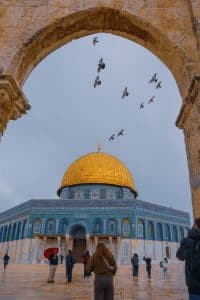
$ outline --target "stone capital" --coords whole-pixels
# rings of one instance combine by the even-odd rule
[[[20,89],[12,76],[13,75],[3,75],[1,76],[0,77],[0,133],[4,134],[3,133],[5,130],[9,121],[11,120],[15,120],[19,118],[24,114],[26,114],[26,111],[30,109],[31,107],[26,97],[21,89]]]

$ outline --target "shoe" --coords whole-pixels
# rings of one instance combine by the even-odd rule
[[[56,281],[53,280],[50,282],[54,283]]]
[[[47,283],[51,283],[53,282],[48,280]]]

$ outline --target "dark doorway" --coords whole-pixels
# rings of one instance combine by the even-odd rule
[[[86,236],[85,228],[81,225],[77,225],[79,224],[72,226],[70,233],[73,238],[73,250],[72,248],[73,254],[77,263],[82,263],[83,259],[83,255],[86,250],[86,241],[85,234]]]
[[[169,246],[164,247],[166,248],[166,257],[169,258],[170,258],[170,253]]]

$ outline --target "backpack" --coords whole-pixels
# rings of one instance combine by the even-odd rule
[[[161,260],[159,264],[162,269],[163,267],[163,262]]]
[[[190,265],[191,274],[195,276],[200,278],[200,240],[195,240],[192,246],[191,256]]]

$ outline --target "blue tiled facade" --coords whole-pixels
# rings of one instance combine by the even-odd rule
[[[84,227],[86,234],[93,236],[118,236],[122,238],[141,239],[164,241],[178,242],[186,235],[190,225],[189,214],[185,212],[150,203],[135,199],[133,194],[128,188],[110,185],[86,184],[69,187],[63,189],[59,199],[51,200],[39,200],[30,200],[0,214],[0,242],[11,241],[38,236],[45,236],[49,237],[58,236],[64,237],[66,234],[70,234],[74,225],[78,224]]]

